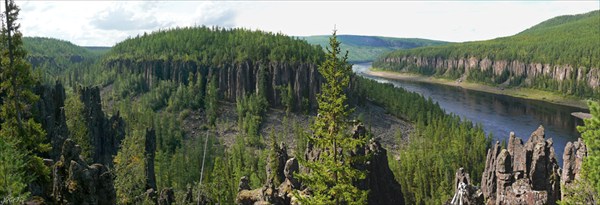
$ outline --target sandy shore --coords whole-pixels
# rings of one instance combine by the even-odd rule
[[[468,82],[459,82],[447,79],[443,79],[415,74],[373,70],[369,69],[364,74],[390,79],[394,79],[410,81],[432,83],[452,86],[464,88],[466,89],[505,95],[527,99],[539,100],[562,105],[587,109],[587,103],[583,100],[572,98],[562,96],[554,93],[526,88],[510,88],[502,89],[498,87],[491,86]]]

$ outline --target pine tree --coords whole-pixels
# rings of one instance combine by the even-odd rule
[[[314,145],[314,149],[322,150],[320,158],[314,161],[306,161],[302,163],[311,171],[307,174],[300,174],[299,177],[303,183],[307,185],[312,192],[311,196],[301,196],[296,192],[303,204],[366,204],[368,191],[358,189],[353,183],[365,178],[366,173],[353,167],[352,164],[357,162],[358,158],[352,156],[351,152],[365,144],[367,139],[363,137],[356,139],[348,134],[348,124],[347,119],[351,111],[346,103],[347,98],[343,90],[349,86],[351,71],[351,65],[347,63],[348,53],[340,57],[340,43],[337,39],[335,29],[330,39],[330,46],[327,50],[326,59],[319,67],[319,71],[326,81],[322,86],[322,91],[318,97],[318,114],[312,126],[314,134],[308,140]]]
[[[67,98],[65,102],[65,108],[66,122],[68,129],[70,133],[70,138],[74,140],[76,144],[80,146],[82,150],[80,155],[86,160],[91,161],[93,154],[93,150],[91,146],[90,138],[88,135],[88,131],[84,115],[84,106],[83,102],[79,99],[78,94],[74,94]]]
[[[600,193],[600,105],[598,102],[594,102],[590,101],[588,104],[592,115],[592,117],[584,120],[585,126],[578,126],[579,133],[580,131],[588,152],[588,156],[584,160],[582,170],[584,180],[587,180],[595,190],[596,194],[595,200],[600,200],[598,196]]]
[[[216,120],[218,113],[218,90],[217,79],[214,75],[208,83],[207,91],[206,92],[205,105],[206,113],[209,125],[214,126],[216,122]]]
[[[33,93],[32,89],[36,81],[32,75],[30,66],[26,60],[26,52],[23,47],[22,35],[19,31],[20,25],[16,23],[18,15],[20,9],[16,5],[13,0],[5,1],[5,15],[7,23],[2,25],[2,30],[0,36],[0,43],[2,44],[0,68],[0,90],[3,95],[3,100],[0,113],[0,117],[2,121],[0,133],[0,138],[13,145],[22,153],[26,153],[25,160],[27,163],[27,169],[32,171],[31,177],[35,181],[42,180],[40,181],[48,180],[49,169],[43,165],[42,159],[35,155],[49,151],[50,145],[43,143],[45,134],[39,123],[35,122],[31,114],[30,109],[35,101],[40,98]]]

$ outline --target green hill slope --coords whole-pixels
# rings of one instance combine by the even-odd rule
[[[354,62],[363,62],[372,61],[382,54],[398,49],[407,49],[419,47],[445,44],[448,42],[414,38],[397,38],[373,36],[347,35],[339,35],[338,39],[341,43],[342,50],[349,50],[349,61]],[[324,48],[329,42],[329,36],[322,35],[318,36],[299,37],[305,40],[309,43],[315,45],[319,45]]]
[[[600,11],[595,11],[584,14],[556,17],[543,22],[513,36],[484,41],[450,44],[439,46],[406,50],[398,50],[383,56],[374,62],[374,66],[385,69],[414,72],[430,75],[438,75],[451,78],[457,78],[464,74],[469,80],[493,84],[509,84],[515,86],[527,86],[547,90],[557,91],[571,95],[592,96],[598,92],[599,83],[600,53]]]
[[[69,76],[68,73],[73,72],[79,68],[86,67],[92,64],[101,54],[79,46],[67,41],[52,38],[42,37],[24,37],[23,40],[24,47],[27,52],[27,57],[33,68],[36,72],[40,72],[44,81],[47,82],[52,82],[62,76]]]

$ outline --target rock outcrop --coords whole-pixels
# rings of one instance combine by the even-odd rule
[[[146,85],[152,85],[156,83],[155,80],[172,80],[176,82],[186,82],[190,73],[196,75],[201,74],[205,83],[214,76],[218,81],[219,92],[223,99],[233,102],[240,96],[255,92],[262,88],[266,89],[267,100],[271,106],[281,106],[281,94],[277,87],[290,85],[292,88],[294,99],[296,99],[295,110],[303,109],[303,106],[316,106],[316,96],[320,91],[320,87],[322,79],[317,69],[317,65],[308,63],[264,62],[247,62],[217,65],[210,66],[201,64],[195,61],[161,60],[137,61],[122,59],[107,62],[106,65],[109,69],[116,69],[119,73],[125,70],[144,75]]]
[[[482,191],[487,204],[555,204],[560,198],[560,173],[553,146],[552,139],[545,139],[544,129],[541,125],[537,130],[533,132],[528,140],[524,145],[520,138],[515,137],[514,132],[510,135],[507,147],[509,149],[501,149],[498,141],[492,149],[488,150],[486,165],[482,179]]]
[[[448,205],[479,205],[484,203],[484,199],[483,194],[479,188],[472,185],[471,180],[469,175],[463,168],[459,168],[455,175],[454,186],[455,194],[451,200],[445,203]]]
[[[99,164],[94,164],[89,167],[80,156],[81,148],[68,138],[62,147],[62,152],[59,161],[54,165],[52,173],[53,183],[53,190],[52,195],[54,203],[59,204],[88,204],[109,205],[116,204],[116,194],[113,182],[113,176],[106,166]]]
[[[93,154],[92,156],[93,162],[103,164],[109,167],[113,167],[113,158],[117,153],[119,146],[125,135],[125,121],[120,117],[118,112],[109,118],[102,110],[100,92],[98,87],[89,88],[85,87],[78,89],[79,96],[81,101],[84,105],[84,115],[91,144],[93,148]]]
[[[585,144],[580,137],[577,142],[568,142],[566,146],[565,145],[565,150],[563,156],[563,162],[561,180],[561,187],[568,186],[581,177],[581,170],[583,158],[587,156],[587,150]],[[560,196],[564,198],[564,195]]]
[[[387,162],[387,152],[376,139],[372,139],[363,147],[358,147],[353,153],[363,155],[371,155],[366,163],[354,167],[366,170],[368,174],[365,179],[356,183],[359,189],[370,190],[368,198],[369,204],[405,204],[400,185],[396,182]],[[267,173],[277,177],[282,175],[284,178],[283,182],[278,186],[271,180],[267,181],[263,187],[255,189],[251,189],[247,176],[241,178],[236,199],[236,203],[241,204],[295,204],[296,200],[292,193],[294,190],[298,190],[302,196],[309,193],[297,178],[294,177],[294,173],[307,172],[306,169],[301,170],[297,160],[294,158],[289,158],[285,160],[283,170],[277,169],[278,173]],[[305,154],[307,160],[319,160],[320,151],[309,146],[306,151]],[[354,138],[360,135],[364,136],[366,132],[365,126],[357,125],[354,129]],[[288,155],[282,153],[277,155],[279,161]],[[285,147],[279,147],[277,152],[285,150]]]
[[[532,79],[540,77],[546,77],[554,80],[558,83],[568,79],[573,81],[582,82],[588,87],[596,90],[600,89],[600,68],[592,68],[574,67],[570,65],[554,65],[537,63],[533,62],[529,63],[516,60],[511,61],[505,60],[492,60],[488,58],[469,57],[461,58],[423,57],[425,56],[403,56],[401,57],[386,57],[379,62],[399,69],[403,69],[407,67],[413,66],[432,69],[438,73],[450,73],[455,71],[461,74],[466,74],[475,69],[484,72],[488,72],[492,73],[494,77],[500,77],[504,72],[515,78]]]
[[[41,123],[42,127],[46,132],[46,138],[52,147],[48,157],[55,161],[59,160],[63,144],[69,135],[69,132],[66,123],[66,119],[64,109],[64,104],[66,97],[64,88],[60,82],[56,82],[54,86],[50,86],[40,85],[35,87],[34,91],[40,98],[33,107],[33,115],[35,118],[36,122]]]

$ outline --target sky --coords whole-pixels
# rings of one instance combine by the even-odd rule
[[[334,27],[338,29],[338,34],[349,34],[430,39],[457,42],[484,40],[513,35],[543,21],[556,16],[578,14],[600,9],[600,1],[196,1],[192,0],[180,1],[63,1],[17,0],[17,4],[22,9],[19,15],[22,33],[26,36],[35,36],[50,37],[69,41],[82,46],[112,46],[125,39],[161,29],[202,25],[226,27],[239,27],[282,33],[294,36],[327,35],[331,33]]]

